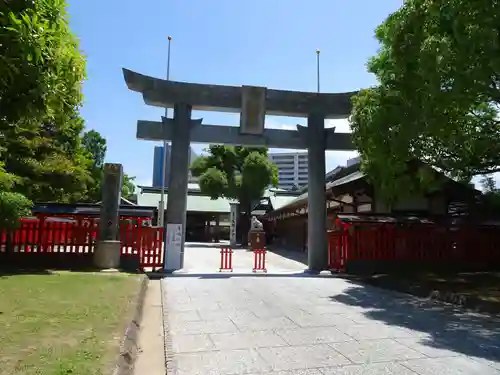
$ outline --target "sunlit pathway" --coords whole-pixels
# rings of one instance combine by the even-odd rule
[[[169,277],[163,280],[164,304],[174,355],[170,373],[182,375],[209,374],[363,374],[476,374],[481,375],[500,374],[500,324],[491,319],[477,315],[461,313],[450,308],[374,288],[357,285],[341,279],[333,278],[278,275],[265,277],[243,276],[221,278],[218,274],[188,275]],[[298,265],[284,258],[275,259],[279,267],[293,269]],[[194,250],[191,255],[200,254]]]
[[[204,244],[200,243],[187,243],[185,251],[184,271],[191,273],[209,273],[218,272],[220,265],[220,251],[221,247],[227,247],[228,243],[223,243],[219,244],[211,243]],[[267,252],[266,259],[266,265],[269,273],[294,273],[303,272],[306,267],[304,264],[284,258],[271,252]],[[246,273],[251,272],[254,262],[252,252],[246,249],[234,249],[233,258],[233,273]]]

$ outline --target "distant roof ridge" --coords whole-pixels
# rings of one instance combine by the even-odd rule
[[[360,170],[361,164],[362,163],[358,162],[347,166],[343,166],[341,170],[334,174],[334,178],[327,182],[333,182],[353,173],[361,171]]]

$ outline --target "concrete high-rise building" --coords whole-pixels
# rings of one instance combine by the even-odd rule
[[[152,183],[153,187],[161,188],[162,177],[163,159],[163,146],[155,146],[154,152],[153,167],[153,176]],[[167,143],[166,154],[166,164],[165,187],[168,187],[170,171],[171,167],[170,162],[171,149],[171,145]],[[189,161],[190,164],[199,156],[190,148]],[[196,182],[198,178],[192,177],[190,170],[188,177],[189,182]]]
[[[305,186],[308,184],[308,156],[307,152],[292,152],[290,153],[269,153],[269,159],[278,167],[278,172],[279,188],[291,190]]]

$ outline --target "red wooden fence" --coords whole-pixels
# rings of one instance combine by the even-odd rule
[[[460,227],[442,226],[434,224],[416,224],[402,225],[382,223],[349,223],[334,231],[329,231],[329,264],[331,269],[338,271],[345,271],[349,264],[355,262],[382,262],[398,264],[413,264],[454,267],[461,264],[464,268],[480,270],[500,266],[500,228],[493,226]]]
[[[10,253],[23,254],[24,258],[31,254],[76,254],[82,257],[93,253],[99,231],[99,218],[79,216],[74,216],[42,216],[22,219],[20,227],[16,230],[9,233],[0,230],[0,255]],[[149,221],[150,218],[120,217],[120,236],[122,256],[137,258],[142,269],[157,269],[163,267],[163,228],[144,226],[144,222]]]

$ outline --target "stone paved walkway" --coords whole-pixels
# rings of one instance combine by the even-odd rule
[[[479,375],[500,374],[500,322],[477,314],[467,314],[449,307],[365,286],[357,285],[343,279],[279,274],[263,277],[210,274],[188,274],[163,279],[164,306],[170,328],[174,357],[171,373],[179,375],[215,374],[278,374],[282,375],[315,374],[369,375],[388,374],[408,375],[413,374],[475,374]],[[296,262],[270,256],[270,269],[298,269]],[[194,269],[210,268],[205,264],[194,267],[195,260],[213,262],[210,256],[200,257],[201,247],[185,254]]]

